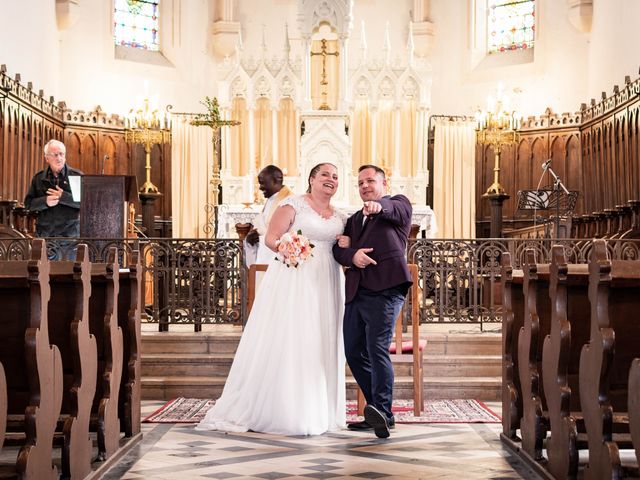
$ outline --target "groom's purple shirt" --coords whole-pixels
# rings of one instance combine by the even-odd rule
[[[363,227],[364,216],[361,210],[357,212],[348,219],[343,234],[350,237],[351,243],[349,248],[339,248],[336,242],[333,248],[334,257],[342,265],[348,267],[346,271],[346,288],[345,303],[351,302],[360,286],[373,291],[379,291],[403,284],[409,286],[412,282],[405,257],[408,238],[411,226],[412,208],[409,199],[403,195],[397,195],[392,197],[386,196],[378,200],[382,207],[381,212],[371,217]],[[359,248],[374,248],[367,255],[378,263],[362,269],[353,266],[352,258]]]

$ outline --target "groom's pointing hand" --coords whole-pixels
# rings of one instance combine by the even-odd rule
[[[382,207],[380,203],[376,201],[368,201],[364,202],[362,211],[364,216],[374,215],[379,213],[382,209]]]
[[[371,264],[376,265],[378,263],[366,254],[373,251],[373,248],[361,248],[356,251],[352,259],[353,265],[358,268],[364,268]]]

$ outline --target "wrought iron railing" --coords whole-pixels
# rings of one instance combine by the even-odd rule
[[[204,324],[228,323],[242,324],[246,318],[247,270],[244,265],[244,255],[241,243],[234,239],[203,240],[195,239],[112,239],[48,239],[47,243],[50,259],[75,259],[75,247],[80,242],[89,244],[91,260],[95,262],[103,261],[109,248],[115,245],[121,266],[126,266],[127,254],[134,250],[141,250],[145,283],[145,310],[144,321],[158,324],[160,330],[167,330],[171,324],[190,324],[198,332]],[[523,265],[526,249],[533,249],[538,263],[548,263],[551,257],[551,245],[564,244],[567,259],[572,263],[587,263],[592,247],[592,241],[577,239],[508,239],[434,240],[418,239],[409,244],[407,254],[409,262],[417,264],[419,270],[421,322],[436,323],[473,323],[481,325],[501,322],[502,313],[502,292],[500,280],[500,260],[502,252],[509,251],[516,270]],[[609,240],[608,247],[612,259],[640,259],[640,240]],[[30,239],[0,240],[0,260],[29,258]]]

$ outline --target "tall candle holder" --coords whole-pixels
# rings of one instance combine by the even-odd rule
[[[490,145],[493,149],[495,157],[494,161],[493,178],[493,182],[484,194],[485,196],[494,195],[507,195],[500,182],[499,176],[500,172],[500,160],[503,147],[507,145],[516,145],[519,141],[520,118],[515,111],[509,111],[507,97],[502,95],[502,90],[499,86],[498,95],[496,101],[489,97],[488,102],[488,107],[486,111],[479,110],[476,114],[476,124],[477,142],[483,145]]]
[[[138,192],[148,194],[160,194],[159,189],[151,182],[151,148],[156,144],[162,144],[170,141],[170,130],[171,118],[167,109],[162,115],[156,108],[152,110],[149,104],[149,99],[144,99],[144,103],[143,107],[137,110],[132,109],[125,120],[125,141],[128,143],[140,144],[144,146],[145,154],[145,181]]]

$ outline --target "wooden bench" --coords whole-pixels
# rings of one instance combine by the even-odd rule
[[[534,460],[542,460],[542,449],[548,426],[548,419],[545,412],[546,407],[542,382],[542,352],[543,340],[550,330],[549,271],[549,264],[536,264],[534,251],[530,249],[525,252],[525,260],[523,286],[524,304],[524,321],[518,340],[518,368],[522,397],[522,417],[520,425],[522,444],[522,449]]]
[[[61,354],[63,370],[63,382],[64,392],[61,412],[63,419],[62,476],[66,478],[85,478],[91,471],[91,462],[93,443],[89,435],[91,410],[96,388],[97,362],[96,339],[89,332],[89,300],[91,293],[91,268],[87,245],[78,245],[76,262],[58,261],[50,263],[50,278],[51,298],[49,302],[49,333],[51,343],[57,346]]]
[[[93,403],[92,416],[97,422],[98,454],[98,460],[105,460],[118,450],[120,439],[120,422],[118,412],[119,393],[123,366],[123,333],[118,324],[117,310],[119,289],[119,267],[116,259],[117,251],[115,247],[111,247],[107,255],[106,263],[91,263],[91,295],[89,305],[90,332],[96,337],[98,360],[96,392]]]
[[[608,258],[606,242],[595,240],[589,265],[589,297],[591,309],[590,342],[582,348],[579,369],[579,385],[581,406],[588,438],[589,454],[589,463],[585,468],[585,479],[615,479],[625,477],[628,473],[622,465],[619,453],[619,448],[631,448],[628,419],[628,382],[632,359],[640,355],[640,323],[636,320],[640,307],[640,270],[638,261],[612,261]],[[633,474],[638,474],[637,467]]]
[[[21,430],[24,434],[24,443],[19,452],[16,463],[16,470],[19,478],[39,480],[59,478],[58,471],[52,462],[53,438],[61,407],[63,390],[62,377],[62,361],[58,348],[49,344],[48,305],[50,296],[49,281],[49,262],[46,255],[46,246],[43,240],[37,238],[33,243],[29,261],[0,261],[0,304],[3,310],[2,331],[2,344],[0,350],[0,360],[6,373],[8,414],[23,418]]]
[[[640,465],[640,358],[636,358],[632,363],[629,375],[629,401],[628,406],[630,431],[637,461]]]
[[[542,370],[544,393],[548,411],[550,434],[546,441],[547,467],[554,477],[559,479],[576,478],[578,471],[578,433],[585,433],[580,410],[578,379],[578,368],[581,348],[589,339],[590,308],[588,297],[589,273],[587,264],[567,264],[563,246],[555,245],[552,249],[552,260],[550,268],[550,282],[549,291],[551,310],[550,332],[544,340],[542,358]]]
[[[7,389],[6,378],[5,374],[4,369],[0,362],[0,452],[4,443],[4,438],[6,429],[7,419]]]
[[[503,313],[502,328],[502,418],[503,436],[514,441],[517,437],[517,431],[520,427],[520,421],[522,417],[522,395],[518,370],[518,359],[517,348],[520,331],[524,323],[524,299],[522,286],[523,280],[522,271],[513,271],[511,260],[509,252],[503,252],[501,259],[501,277],[504,282],[502,294]]]
[[[121,425],[120,429],[128,438],[140,433],[141,427],[141,320],[142,302],[142,269],[139,251],[134,251],[128,258],[128,268],[119,271],[118,318],[118,323],[123,335],[123,367],[119,398],[119,413]]]

